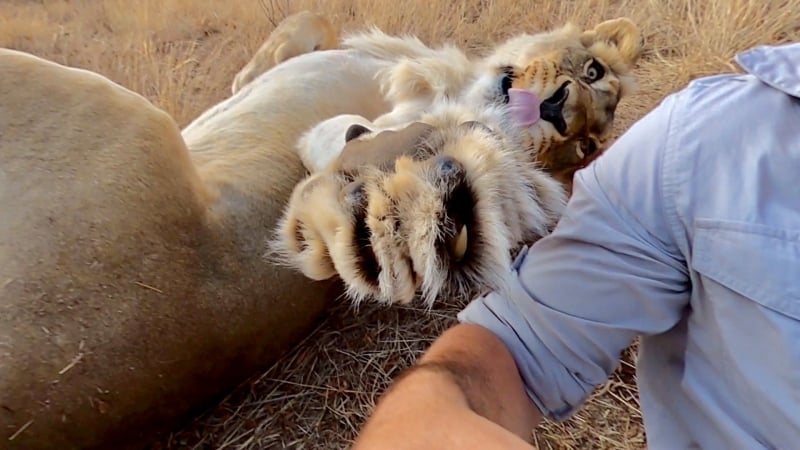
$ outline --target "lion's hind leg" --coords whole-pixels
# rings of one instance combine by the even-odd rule
[[[339,44],[338,31],[327,18],[309,11],[301,11],[282,20],[256,52],[251,59],[236,75],[231,87],[232,94],[236,93],[253,80],[277,65],[291,58],[315,51],[326,50],[338,48]]]

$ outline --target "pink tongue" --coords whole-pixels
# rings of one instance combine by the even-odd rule
[[[520,126],[530,126],[536,123],[540,118],[540,107],[541,101],[536,94],[525,89],[510,88],[508,92],[509,98],[509,106],[512,118],[515,123]]]

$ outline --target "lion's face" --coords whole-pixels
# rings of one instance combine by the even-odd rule
[[[626,18],[603,22],[593,29],[581,33],[571,26],[545,34],[512,40],[499,50],[499,54],[508,53],[509,64],[490,67],[494,72],[495,94],[512,109],[523,110],[537,109],[538,122],[521,122],[520,126],[527,128],[525,145],[536,153],[532,156],[550,173],[563,183],[570,184],[575,171],[589,164],[607,148],[613,126],[615,113],[620,100],[631,92],[634,84],[630,73],[641,52],[642,38],[638,28]]]

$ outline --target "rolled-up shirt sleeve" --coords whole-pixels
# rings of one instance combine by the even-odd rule
[[[480,325],[490,330],[502,340],[513,355],[530,397],[544,415],[554,420],[563,420],[571,416],[597,386],[605,382],[617,366],[621,353],[639,335],[655,334],[669,330],[680,320],[689,299],[688,271],[675,239],[679,232],[674,204],[665,189],[670,181],[670,149],[675,131],[670,128],[670,116],[679,113],[680,96],[673,94],[619,138],[605,154],[575,176],[573,194],[558,225],[552,234],[538,241],[518,258],[507,293],[494,292],[473,300],[458,316],[460,322]]]

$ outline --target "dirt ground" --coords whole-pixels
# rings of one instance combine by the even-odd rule
[[[95,71],[141,94],[172,115],[182,127],[204,110],[229,95],[232,79],[273,28],[286,15],[306,8],[323,13],[344,32],[373,24],[391,33],[413,33],[432,45],[448,40],[479,54],[495,41],[519,32],[533,32],[570,22],[589,27],[601,20],[619,16],[630,16],[645,30],[647,43],[645,55],[638,68],[639,91],[620,105],[616,132],[622,131],[668,95],[696,77],[737,69],[730,60],[737,52],[756,45],[788,42],[800,38],[800,0],[545,0],[534,2],[511,0],[243,0],[231,1],[191,0],[0,0],[0,46],[26,51],[65,64]],[[199,449],[346,448],[391,378],[414,361],[437,334],[452,322],[461,305],[440,305],[430,314],[411,308],[363,308],[356,312],[343,303],[337,306],[312,336],[267,373],[257,375],[192,422],[155,442],[154,449]],[[646,442],[638,406],[633,347],[611,380],[601,388],[581,412],[564,424],[547,423],[534,432],[535,442],[542,449],[642,449]]]

